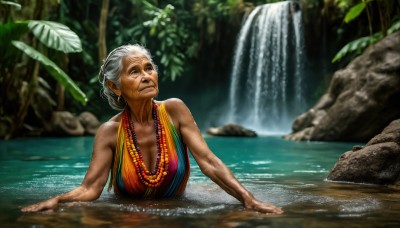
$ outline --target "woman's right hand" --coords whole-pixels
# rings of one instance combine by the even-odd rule
[[[21,209],[22,212],[34,212],[39,211],[50,210],[55,209],[58,205],[58,200],[55,196],[54,198],[34,204],[27,206]]]
[[[101,125],[98,129],[94,142],[92,156],[88,170],[85,175],[85,177],[81,185],[68,192],[38,203],[26,206],[21,209],[22,212],[34,212],[55,209],[59,203],[76,202],[92,201],[99,198],[108,179],[109,174],[113,159],[113,152],[115,148],[117,133],[119,125],[119,121],[115,120],[111,121],[111,120]]]

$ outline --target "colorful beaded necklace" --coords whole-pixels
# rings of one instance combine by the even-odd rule
[[[159,117],[157,110],[157,104],[153,101],[152,113],[154,122],[154,126],[156,134],[157,154],[156,167],[150,172],[146,167],[138,144],[133,121],[130,114],[130,109],[126,108],[122,115],[123,120],[123,124],[127,137],[125,137],[125,142],[129,153],[133,161],[137,175],[142,183],[149,187],[156,188],[160,186],[167,175],[168,171],[169,162],[168,157],[168,149],[166,143],[166,136],[164,127],[160,124]]]

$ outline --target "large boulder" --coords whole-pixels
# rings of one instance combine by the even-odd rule
[[[377,134],[394,119],[400,118],[400,31],[388,36],[379,42],[369,48],[360,56],[355,59],[344,69],[335,72],[327,92],[322,96],[315,106],[305,113],[295,119],[292,128],[292,133],[285,136],[286,139],[293,140],[334,141],[360,141],[365,142]]]
[[[51,125],[51,129],[49,133],[49,134],[57,136],[80,136],[84,135],[85,130],[80,121],[78,117],[67,111],[54,111],[52,114],[51,120],[50,121]]]
[[[91,135],[95,135],[97,130],[101,123],[93,113],[89,112],[82,112],[79,116],[75,116],[75,115],[68,111],[54,111],[46,129],[47,135],[60,136],[76,136]]]
[[[373,138],[364,146],[355,146],[352,151],[347,152],[342,155],[329,173],[327,179],[333,181],[339,181],[359,183],[376,184],[386,185],[391,184],[398,184],[400,180],[400,119],[394,121],[379,134]]]
[[[95,135],[101,123],[93,113],[86,111],[84,112],[82,112],[78,117],[79,120],[83,127],[84,127],[85,131],[84,131],[86,135]]]
[[[206,134],[212,136],[227,136],[246,137],[256,137],[257,135],[255,131],[248,129],[245,128],[239,125],[231,123],[218,127],[212,127],[206,130]]]

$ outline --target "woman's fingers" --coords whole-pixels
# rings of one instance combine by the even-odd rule
[[[30,205],[25,207],[20,210],[23,212],[32,212],[39,211],[42,207],[41,208],[40,204],[32,204],[34,205]]]
[[[46,210],[53,209],[57,206],[57,200],[53,199],[49,199],[49,200],[34,204],[27,206],[21,209],[22,212],[33,212]]]
[[[267,210],[270,210],[266,213],[281,214],[285,212],[281,209],[282,208],[276,207],[271,205],[271,207]]]
[[[285,212],[280,208],[270,204],[265,203],[256,199],[253,199],[252,203],[246,206],[246,208],[256,211],[264,213],[266,213],[281,214]]]

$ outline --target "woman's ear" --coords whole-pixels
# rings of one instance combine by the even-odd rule
[[[106,82],[108,87],[113,91],[115,95],[120,96],[121,96],[121,92],[117,85],[113,82],[109,80],[107,80],[107,82]]]

